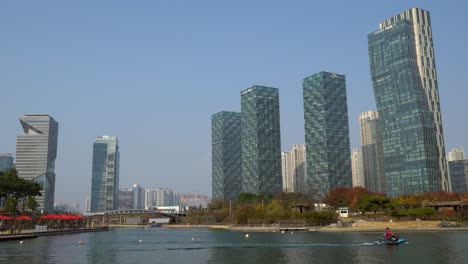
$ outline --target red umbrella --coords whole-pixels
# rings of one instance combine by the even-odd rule
[[[60,219],[60,216],[53,214],[46,214],[48,215],[41,216],[40,219]]]
[[[29,220],[27,221],[32,220],[32,218],[28,216],[24,215],[17,217],[16,220]]]
[[[6,216],[1,216],[0,214],[0,220],[13,220],[13,218]]]

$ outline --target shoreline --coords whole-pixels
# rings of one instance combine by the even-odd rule
[[[222,225],[192,225],[188,224],[180,225],[164,225],[160,228],[173,229],[201,229],[224,230],[243,232],[275,232],[288,231],[311,232],[327,232],[331,233],[342,232],[361,232],[374,233],[372,232],[380,233],[384,232],[386,227],[390,227],[391,231],[399,233],[404,232],[447,232],[460,231],[464,232],[468,231],[468,227],[439,227],[440,221],[403,221],[401,222],[375,222],[353,223],[351,227],[321,226],[292,227],[286,226],[244,226]]]

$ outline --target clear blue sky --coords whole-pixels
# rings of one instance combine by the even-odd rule
[[[137,183],[147,187],[169,187],[178,191],[211,194],[211,115],[222,110],[240,111],[240,91],[254,84],[271,86],[280,88],[282,150],[289,150],[293,143],[304,143],[302,93],[302,78],[323,70],[346,74],[352,148],[359,147],[358,113],[375,109],[368,62],[367,34],[377,30],[379,21],[412,7],[419,7],[431,11],[446,147],[468,146],[467,101],[468,30],[464,27],[468,9],[467,1],[196,1],[17,1],[0,2],[0,103],[0,152],[15,152],[16,136],[22,132],[18,117],[24,114],[48,113],[59,122],[59,149],[56,164],[56,200],[84,202],[85,196],[90,194],[91,177],[92,143],[97,135],[114,135],[119,138],[121,150],[121,187]]]

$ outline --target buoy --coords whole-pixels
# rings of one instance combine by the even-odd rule
[[[21,241],[20,240],[19,244],[23,244],[25,242]]]
[[[249,238],[249,234],[245,234],[245,237],[248,238]]]
[[[293,234],[293,232],[290,233]]]
[[[79,244],[83,244],[83,241],[80,240],[78,243]]]
[[[191,238],[193,242],[195,239],[194,237]]]
[[[286,232],[283,230],[280,232],[283,234]]]
[[[140,239],[138,242],[140,243],[144,241]]]

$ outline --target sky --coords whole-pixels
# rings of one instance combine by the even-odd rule
[[[280,88],[281,139],[283,151],[291,150],[292,144],[304,144],[302,79],[323,70],[346,75],[351,148],[359,148],[358,113],[376,109],[369,71],[367,35],[377,30],[379,22],[412,7],[420,7],[431,12],[446,150],[461,146],[468,149],[468,103],[466,73],[468,57],[468,30],[464,28],[468,5],[467,1],[262,1],[40,1],[16,1],[0,2],[0,152],[15,153],[16,137],[23,132],[18,118],[25,114],[49,114],[59,122],[58,156],[56,162],[56,189],[55,200],[84,203],[91,189],[92,144],[97,136],[112,135],[119,138],[121,156],[120,185],[125,188],[137,183],[146,188],[172,188],[179,192],[211,195],[211,115],[220,111],[240,111],[240,91],[256,84]]]

